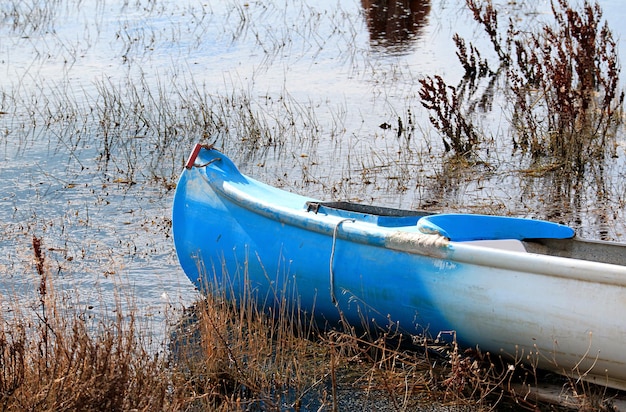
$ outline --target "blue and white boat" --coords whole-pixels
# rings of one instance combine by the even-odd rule
[[[522,360],[534,366],[614,388],[626,390],[626,247],[622,244],[578,239],[571,228],[551,222],[509,217],[467,214],[432,214],[342,202],[323,202],[263,184],[240,173],[229,158],[213,148],[196,145],[178,183],[173,205],[173,235],[177,254],[184,272],[199,289],[222,288],[237,298],[251,292],[265,306],[282,297],[333,325],[342,317],[355,326],[365,321],[372,327],[393,324],[405,333],[434,337],[443,332],[454,331],[460,344]]]

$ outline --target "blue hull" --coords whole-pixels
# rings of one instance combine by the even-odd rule
[[[285,296],[298,297],[299,307],[335,325],[340,321],[340,310],[351,325],[358,326],[364,318],[382,326],[392,322],[400,324],[405,331],[415,334],[430,330],[435,333],[452,327],[441,315],[436,303],[428,292],[438,281],[424,274],[438,271],[441,263],[428,257],[386,249],[382,235],[374,233],[347,233],[342,226],[353,219],[375,218],[363,213],[329,209],[323,206],[314,211],[308,205],[318,203],[313,199],[282,191],[240,175],[227,158],[215,151],[201,153],[198,163],[206,163],[217,157],[223,159],[205,168],[193,168],[184,172],[180,180],[174,202],[174,238],[181,266],[198,289],[205,290],[216,278],[224,290],[239,296],[245,291],[253,291],[259,301],[269,304]],[[223,190],[225,185],[234,185],[248,197],[249,202],[232,201]],[[421,214],[411,216],[389,217],[414,227]],[[283,214],[273,206],[278,205],[280,210],[291,210],[292,214]],[[329,211],[337,216],[327,221]]]
[[[626,352],[622,351],[626,327],[623,315],[626,311],[626,270],[625,266],[527,253],[520,240],[531,238],[565,239],[574,236],[571,228],[546,222],[488,216],[438,215],[350,204],[326,203],[271,187],[241,174],[227,157],[214,149],[196,148],[180,179],[173,204],[173,234],[178,257],[185,273],[201,292],[217,287],[237,298],[250,293],[263,305],[271,305],[286,298],[301,309],[335,325],[343,316],[351,325],[394,326],[406,333],[435,337],[442,332],[454,331],[460,343],[511,356],[535,356],[540,366],[560,373],[574,374],[573,368],[587,367],[599,373],[588,373],[587,378],[616,387],[626,387]],[[590,293],[599,294],[597,301],[586,302]],[[591,350],[603,355],[585,360]]]

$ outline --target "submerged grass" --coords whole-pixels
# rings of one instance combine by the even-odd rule
[[[27,73],[22,83],[0,90],[0,142],[6,145],[46,144],[52,152],[67,152],[69,170],[78,175],[92,173],[106,182],[130,186],[138,183],[173,190],[188,147],[197,142],[213,144],[228,153],[247,174],[253,169],[256,177],[318,197],[381,203],[408,208],[475,208],[476,199],[489,207],[492,198],[518,213],[544,218],[555,214],[548,204],[524,204],[524,193],[496,193],[486,190],[498,186],[491,169],[512,176],[511,191],[534,184],[527,180],[540,179],[546,163],[557,165],[569,175],[578,160],[600,161],[597,150],[589,147],[590,156],[574,156],[574,163],[564,164],[560,158],[546,158],[549,147],[577,148],[568,142],[531,144],[533,139],[505,137],[507,143],[485,137],[475,121],[476,112],[487,112],[494,99],[477,95],[499,92],[494,84],[478,85],[484,75],[491,84],[495,77],[476,47],[455,36],[458,52],[467,76],[458,88],[446,86],[441,77],[424,77],[420,94],[444,140],[431,137],[415,94],[397,94],[393,90],[403,83],[420,84],[411,67],[393,63],[391,73],[356,43],[360,21],[356,14],[339,9],[323,13],[308,5],[291,4],[284,10],[276,4],[228,5],[228,14],[235,22],[219,40],[220,46],[251,41],[263,47],[264,61],[252,70],[250,81],[227,75],[220,86],[191,67],[173,64],[154,73],[139,67],[142,58],[148,59],[155,50],[182,41],[181,26],[187,23],[195,41],[185,45],[190,53],[200,46],[201,34],[212,33],[218,14],[210,6],[182,5],[182,15],[168,8],[173,5],[142,5],[126,5],[134,14],[122,21],[125,35],[116,38],[132,58],[125,61],[122,76],[99,76],[87,84],[73,81],[69,75],[55,82]],[[384,103],[380,112],[391,111],[379,120],[354,108],[352,102],[337,103],[334,99],[297,95],[285,85],[260,89],[256,79],[284,56],[309,56],[317,64],[317,58],[336,51],[341,49],[342,65],[363,73],[366,65],[372,73],[363,83],[371,82]],[[447,169],[441,151],[447,151],[493,167],[473,180],[481,180],[471,197],[465,187],[439,188],[440,168]],[[485,2],[468,2],[489,35],[495,39],[499,58],[510,61],[508,42],[492,31],[494,9]],[[173,21],[172,38],[162,33],[156,36],[156,46],[148,37],[155,28],[132,31],[133,27],[148,23],[152,17]],[[289,20],[290,15],[303,23],[291,25],[283,31],[268,30],[264,19]],[[574,189],[570,208],[583,210],[597,201]],[[594,139],[621,157],[622,148],[609,135],[598,133]],[[519,128],[546,139],[558,136],[551,125],[548,131],[530,127]],[[606,180],[621,173],[621,162],[607,162]],[[51,19],[59,19],[59,4],[67,15],[74,5],[54,1]],[[619,95],[608,96],[612,116],[619,114]],[[607,117],[605,111],[590,111],[590,116]],[[618,68],[612,59],[597,69],[609,64],[614,73]],[[503,158],[506,151],[513,151],[513,162]],[[611,45],[609,36],[595,49]],[[532,114],[535,118],[543,112],[535,105]],[[538,156],[525,156],[514,145]],[[136,37],[137,49],[125,44]],[[579,217],[562,223],[579,225]],[[610,46],[602,56],[613,59]],[[327,39],[320,36],[326,29],[333,33]],[[536,88],[524,86],[524,91],[536,94]],[[601,18],[592,12],[590,24]],[[557,16],[567,18],[570,8]],[[581,175],[582,185],[592,185]],[[339,169],[332,160],[342,159]],[[526,63],[525,71],[537,68]],[[555,117],[564,111],[553,109]],[[568,86],[576,93],[576,83]],[[587,89],[583,96],[595,95]],[[513,117],[523,119],[521,111]],[[541,96],[555,95],[554,90]],[[569,133],[572,138],[583,134]],[[616,80],[613,74],[606,81]]]

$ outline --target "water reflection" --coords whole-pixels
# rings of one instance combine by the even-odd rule
[[[430,11],[430,1],[426,0],[362,0],[362,5],[364,10],[372,48],[379,49],[396,54],[403,54],[408,52],[413,41],[418,38],[421,29],[428,24],[427,17]]]
[[[521,184],[522,190],[521,194],[528,209],[535,211],[535,217],[569,225],[577,230],[578,235],[584,238],[607,240],[618,240],[622,235],[622,227],[617,226],[614,222],[622,220],[621,213],[621,207],[622,201],[613,194],[623,190],[623,185],[612,178],[615,172],[607,173],[603,164],[589,166],[582,174],[572,174],[560,169],[534,175],[531,169],[526,170],[527,175],[523,178]]]

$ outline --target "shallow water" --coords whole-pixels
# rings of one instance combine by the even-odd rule
[[[460,165],[445,157],[441,140],[428,122],[428,113],[420,105],[418,79],[436,73],[455,85],[463,75],[451,38],[455,31],[485,46],[486,40],[460,1],[410,1],[408,17],[393,19],[380,12],[369,12],[368,1],[275,1],[271,2],[98,0],[13,1],[0,4],[0,208],[0,291],[3,308],[9,308],[15,295],[36,307],[36,276],[32,261],[32,235],[42,237],[50,272],[61,290],[77,292],[79,304],[93,312],[113,306],[116,290],[130,291],[142,313],[161,320],[164,312],[189,304],[197,295],[178,267],[171,239],[170,205],[175,182],[187,154],[195,141],[211,142],[224,149],[246,172],[268,183],[324,199],[351,200],[405,208],[447,209],[548,218],[573,225],[579,234],[593,238],[624,239],[624,138],[617,136],[617,158],[579,185],[518,172],[528,166],[528,159],[513,153],[507,133],[508,113],[499,107],[504,98],[495,96],[493,110],[477,114],[494,142],[475,165]],[[501,13],[531,27],[537,19],[549,18],[549,2],[499,2]],[[614,33],[619,37],[625,9],[615,0],[600,1]]]

